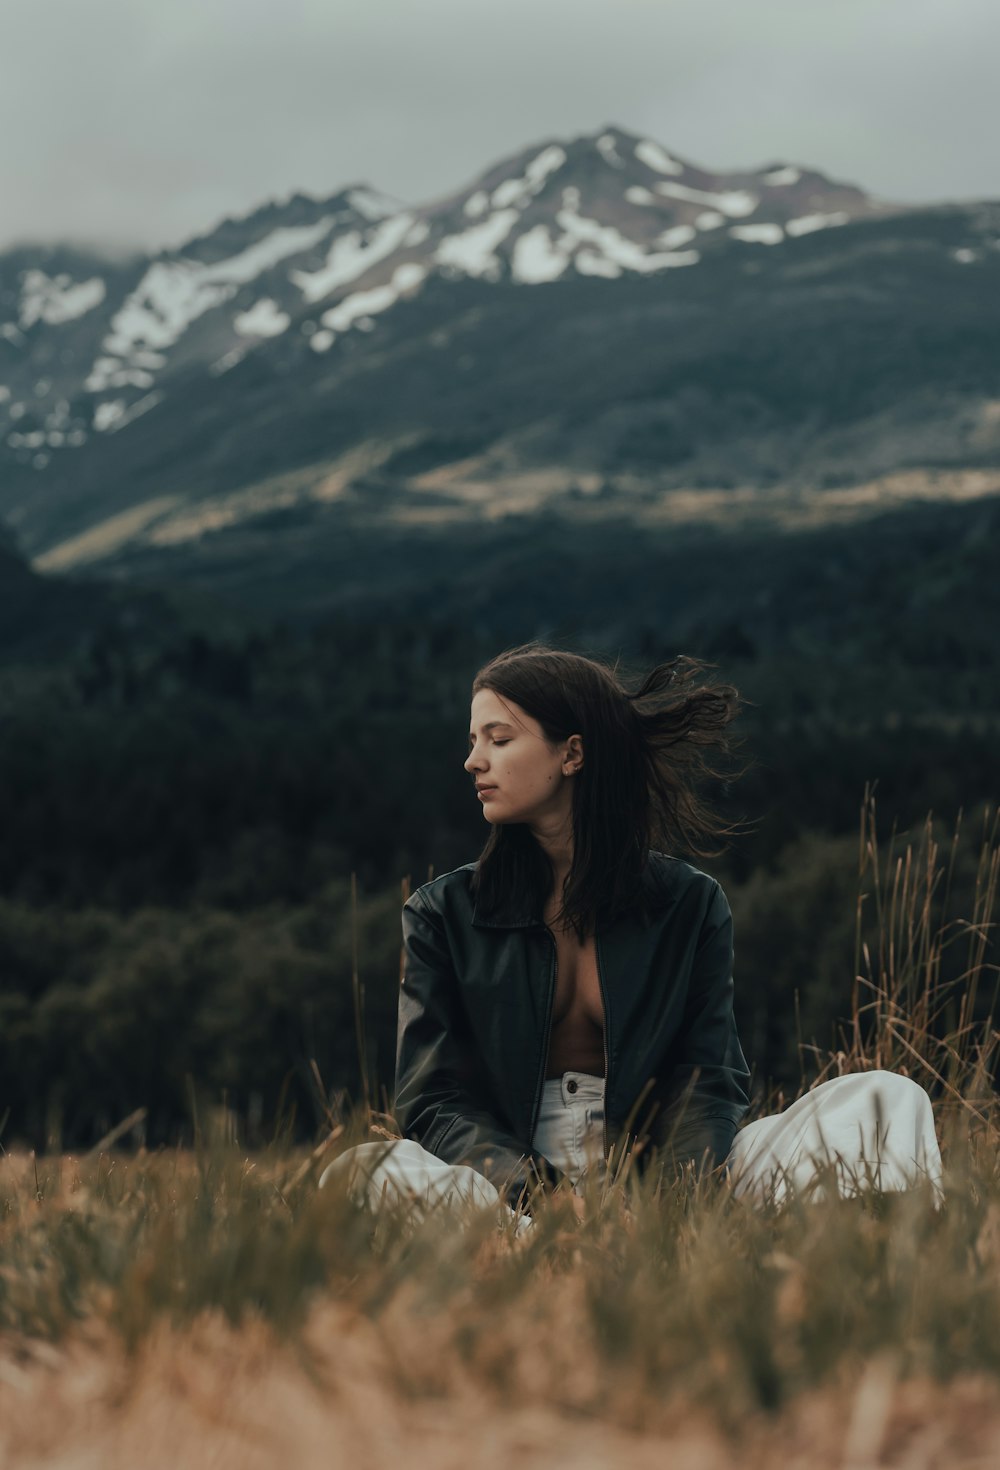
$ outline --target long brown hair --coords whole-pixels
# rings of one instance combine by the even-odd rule
[[[738,743],[727,729],[744,702],[733,685],[698,679],[712,664],[682,655],[655,666],[632,692],[620,681],[616,665],[533,641],[501,652],[477,671],[471,694],[487,688],[513,701],[541,724],[545,739],[553,746],[579,732],[585,760],[573,782],[573,861],[563,889],[560,921],[571,925],[581,941],[597,927],[644,903],[642,882],[651,849],[670,853],[677,845],[699,859],[726,850],[717,840],[745,831],[745,823],[726,824],[697,796],[694,783],[705,777],[733,780],[745,772],[720,770],[709,758],[713,748],[729,753]],[[494,824],[473,873],[473,890],[487,908],[504,900],[539,913],[555,882],[550,862],[525,824]]]

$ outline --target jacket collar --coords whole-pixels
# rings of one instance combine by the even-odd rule
[[[502,896],[492,909],[486,906],[486,901],[482,895],[477,895],[474,904],[471,923],[476,927],[501,928],[522,928],[545,927],[544,917],[539,913],[526,912],[513,906],[510,900]],[[650,864],[644,872],[641,886],[643,893],[648,893],[655,881],[652,870],[654,857],[659,857],[659,854],[651,855]]]

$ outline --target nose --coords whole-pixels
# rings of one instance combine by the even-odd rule
[[[482,757],[476,755],[475,750],[470,750],[469,754],[464,764],[464,769],[470,773],[474,772],[477,768],[482,766]]]

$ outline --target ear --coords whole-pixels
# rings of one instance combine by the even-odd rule
[[[567,775],[577,773],[583,767],[583,754],[582,737],[578,734],[572,734],[566,742],[566,751],[563,763],[563,773]]]

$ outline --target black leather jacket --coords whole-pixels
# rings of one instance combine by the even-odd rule
[[[547,1058],[556,969],[555,939],[540,915],[501,908],[487,913],[471,894],[472,862],[419,887],[403,906],[404,971],[399,1006],[394,1111],[402,1132],[448,1163],[468,1163],[492,1182],[509,1203],[525,1202],[527,1189],[538,1183],[552,1189],[563,1177],[553,1164],[530,1147],[539,1109]],[[733,1021],[733,917],[720,883],[687,862],[651,851],[642,884],[651,904],[651,917],[631,913],[596,933],[596,955],[605,1014],[605,1155],[632,1145],[640,1172],[655,1158],[713,1168],[724,1162],[748,1104],[749,1074]]]

